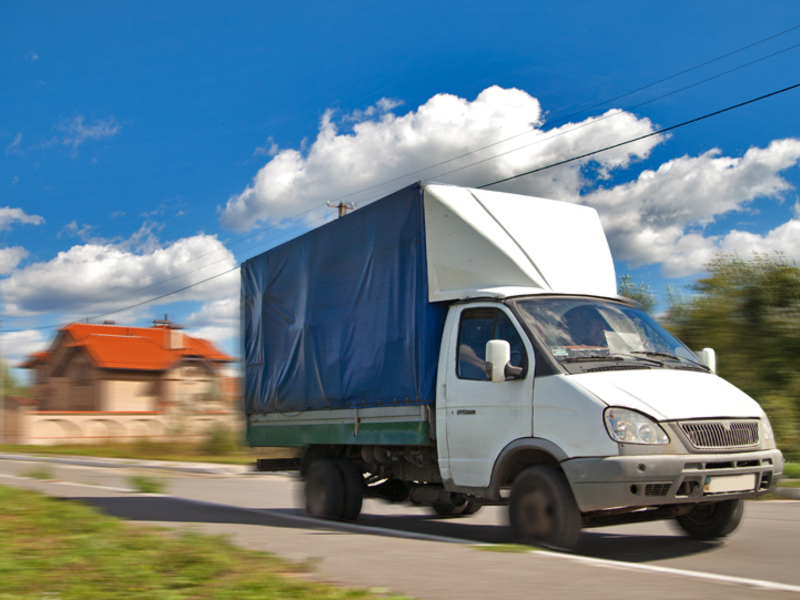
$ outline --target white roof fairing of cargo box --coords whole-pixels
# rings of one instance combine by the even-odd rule
[[[598,213],[590,207],[534,197],[429,183],[424,188],[424,212],[429,292],[430,302],[482,297],[505,297],[528,294],[559,293],[612,297],[617,295],[615,268]]]

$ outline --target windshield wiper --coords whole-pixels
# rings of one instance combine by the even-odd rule
[[[655,356],[669,358],[681,362],[685,361],[702,368],[707,371],[709,371],[708,367],[702,364],[685,357],[678,356],[673,354],[661,352],[643,351],[635,351],[630,354],[642,354],[646,356],[651,357]]]
[[[648,358],[643,356],[632,356],[635,354],[645,354],[648,356],[656,356],[660,354],[656,353],[646,353],[636,351],[638,352],[631,352],[630,354],[618,355],[625,357],[630,358],[641,361],[646,361],[653,364],[663,367],[664,365],[663,361],[656,360],[652,358]]]

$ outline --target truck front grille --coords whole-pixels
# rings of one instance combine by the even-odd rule
[[[698,449],[723,449],[744,448],[758,446],[760,441],[759,436],[759,423],[755,418],[748,420],[687,421],[680,424],[682,430],[686,435],[693,446]]]

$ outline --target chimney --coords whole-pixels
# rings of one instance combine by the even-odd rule
[[[168,329],[169,341],[169,349],[173,350],[184,349],[184,338],[183,331],[179,329],[175,328]]]

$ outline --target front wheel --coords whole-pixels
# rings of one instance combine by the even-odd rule
[[[676,517],[677,523],[687,534],[696,539],[709,540],[722,538],[733,532],[739,525],[743,517],[744,503],[743,499],[733,499],[714,503],[698,504],[689,513]]]
[[[509,517],[512,531],[516,539],[525,544],[540,545],[563,550],[572,550],[577,543],[581,527],[581,515],[568,482],[561,471],[548,466],[536,466],[527,468],[519,474],[513,483],[509,499]]]

